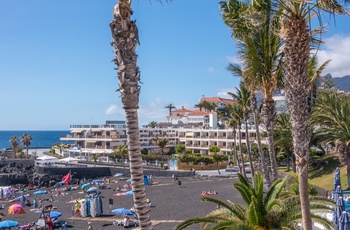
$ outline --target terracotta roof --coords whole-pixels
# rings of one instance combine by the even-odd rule
[[[188,112],[192,112],[192,110],[184,109],[186,108],[182,108],[177,110],[172,110],[172,113],[176,113],[183,112],[181,113]]]
[[[213,97],[209,98],[201,98],[200,102],[206,101],[209,102],[220,102],[228,104],[229,103],[235,103],[235,100],[223,98],[217,97]]]
[[[198,110],[195,110],[193,111],[192,112],[188,114],[188,116],[191,115],[206,115],[210,113]]]

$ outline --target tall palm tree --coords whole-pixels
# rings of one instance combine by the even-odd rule
[[[243,82],[241,82],[239,88],[236,88],[237,93],[233,93],[229,92],[228,94],[233,97],[233,99],[237,101],[238,106],[240,106],[242,110],[243,115],[243,119],[245,123],[245,134],[247,150],[247,154],[248,154],[252,177],[253,177],[255,172],[253,164],[252,159],[250,148],[249,136],[248,127],[248,122],[250,111],[251,113],[250,106],[250,95],[251,95],[247,88],[243,85]]]
[[[294,230],[299,229],[300,215],[300,200],[299,196],[293,196],[285,192],[286,184],[288,180],[288,175],[283,180],[279,179],[274,182],[267,192],[264,192],[263,185],[263,178],[258,171],[254,177],[254,186],[252,186],[244,176],[238,173],[239,182],[233,184],[234,188],[240,193],[244,202],[244,207],[240,204],[232,202],[226,203],[217,199],[209,197],[203,197],[202,201],[208,201],[220,206],[221,208],[211,212],[208,216],[201,218],[195,218],[187,220],[179,224],[175,229],[181,230],[195,224],[202,224],[202,229],[223,229],[242,230],[287,229]],[[316,215],[320,210],[331,213],[335,204],[334,202],[325,197],[311,197],[311,204],[312,216],[315,221],[320,223],[327,229],[331,229],[336,226],[327,219]]]
[[[21,140],[22,144],[26,147],[26,156],[28,159],[28,148],[31,143],[32,139],[32,135],[27,135],[29,134],[25,133],[21,136]]]
[[[258,148],[258,153],[260,157],[259,165],[260,165],[264,176],[268,186],[270,186],[271,185],[270,174],[267,168],[265,157],[261,141],[260,130],[259,114],[257,104],[256,93],[256,88],[258,87],[258,83],[255,81],[257,80],[252,77],[250,77],[249,71],[244,71],[242,70],[240,65],[230,63],[227,69],[235,76],[241,77],[248,86],[249,91],[250,89],[251,95],[251,109],[254,116],[254,122],[256,133],[257,142]],[[243,52],[249,50],[245,49],[242,48],[241,53],[245,53]],[[247,55],[245,56],[248,57],[242,60],[244,60],[249,58],[253,58],[256,56],[251,57]]]
[[[196,108],[200,108],[199,109],[201,112],[204,106],[202,102],[199,103],[193,106]]]
[[[239,54],[244,66],[242,76],[246,85],[249,87],[254,96],[256,88],[263,92],[263,102],[262,117],[266,128],[268,132],[268,138],[270,159],[273,179],[278,178],[277,165],[275,158],[275,154],[273,146],[273,123],[275,112],[275,105],[272,97],[277,85],[282,82],[283,53],[281,51],[282,41],[276,32],[279,27],[278,19],[278,15],[274,14],[274,4],[270,1],[252,1],[250,5],[249,2],[236,0],[229,0],[220,2],[221,12],[225,24],[232,30],[233,37],[238,40]],[[261,158],[264,158],[261,144],[258,143]],[[269,174],[265,173],[265,179],[270,182]],[[255,100],[253,97],[252,101],[254,110],[256,110]],[[263,171],[267,172],[267,167],[262,163]],[[233,71],[235,66],[230,66]]]
[[[169,110],[169,116],[171,116],[172,110],[177,108],[174,106],[176,105],[174,105],[171,103],[165,106],[165,108]]]
[[[302,207],[302,227],[307,230],[312,229],[312,225],[309,206],[308,185],[308,166],[310,155],[310,150],[309,145],[311,137],[309,123],[309,115],[307,99],[310,94],[310,79],[308,75],[308,64],[310,56],[312,36],[310,32],[310,18],[312,18],[312,14],[318,13],[322,10],[334,14],[348,14],[343,7],[338,1],[317,0],[311,1],[288,0],[279,2],[284,8],[281,33],[284,40],[284,51],[286,62],[284,69],[286,74],[285,83],[285,89],[288,102],[288,109],[291,115],[291,121],[293,129],[293,139],[294,151],[299,177],[299,188]]]
[[[13,136],[9,139],[9,143],[10,141],[12,146],[14,157],[15,159],[16,157],[16,153],[18,145],[19,140],[20,142],[19,138],[15,137],[17,136]]]
[[[233,145],[232,147],[235,158],[236,161],[238,166],[239,166],[239,170],[242,175],[243,173],[242,168],[240,163],[237,151],[237,143],[236,139],[237,135],[237,122],[231,115],[231,118],[229,122],[229,126],[232,127],[233,141],[234,139]],[[229,114],[232,114],[232,107],[231,104],[228,108]]]
[[[116,57],[113,61],[117,66],[118,83],[119,87],[118,91],[120,92],[122,104],[126,115],[126,121],[130,166],[130,175],[131,173],[133,195],[136,212],[140,221],[140,227],[143,229],[152,229],[152,225],[150,217],[149,207],[146,201],[146,197],[145,186],[143,182],[143,168],[139,136],[138,113],[140,88],[139,84],[140,80],[140,72],[137,63],[136,47],[139,43],[138,29],[136,25],[136,21],[131,20],[132,11],[131,6],[132,0],[119,0],[117,4],[115,5],[113,13],[114,19],[110,24],[113,40],[111,43],[115,50]]]
[[[243,118],[243,113],[241,107],[236,104],[234,106],[233,104],[231,116],[236,122],[238,131],[239,146],[239,150],[241,158],[241,166],[244,178],[245,176],[246,178],[246,173],[244,161],[244,157],[242,149],[242,143],[241,139],[242,137],[241,130],[241,126]]]
[[[115,150],[115,152],[121,156],[123,163],[122,162],[123,166],[124,167],[125,167],[125,163],[124,162],[125,156],[127,156],[129,152],[127,146],[125,145],[119,145]]]
[[[162,158],[162,167],[163,171],[165,169],[164,162],[164,150],[166,146],[167,145],[169,140],[165,138],[161,138],[157,137],[152,139],[154,140],[152,141],[155,141],[158,146],[161,150]]]

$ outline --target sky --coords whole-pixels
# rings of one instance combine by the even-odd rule
[[[58,1],[42,0],[29,1],[25,0],[0,0],[0,77],[1,81],[0,98],[0,130],[68,130],[71,125],[102,125],[107,120],[125,120],[118,89],[117,74],[111,61],[114,57],[113,48],[110,44],[112,40],[109,24],[113,18],[112,12],[117,0],[62,0]],[[225,69],[230,62],[238,62],[236,44],[232,38],[230,30],[223,23],[217,1],[207,0],[174,0],[169,3],[145,0],[134,0],[132,4],[133,14],[132,19],[136,19],[139,32],[140,45],[137,49],[138,63],[141,73],[141,90],[138,113],[140,126],[153,121],[165,121],[169,110],[163,107],[171,103],[180,108],[193,109],[202,97],[228,97],[226,92],[234,92],[240,81]],[[349,57],[350,49],[350,19],[345,17],[332,18],[325,16],[321,20],[329,26],[328,31],[323,37],[325,42],[317,53],[320,63],[332,59],[324,73],[331,73],[333,77],[341,77],[350,73]]]

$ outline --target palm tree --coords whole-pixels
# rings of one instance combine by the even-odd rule
[[[19,140],[20,142],[19,138],[15,137],[17,136],[12,136],[9,141],[10,143],[11,141],[14,156],[16,159],[16,152],[18,145]]]
[[[119,145],[115,150],[115,151],[119,156],[120,154],[123,162],[122,165],[123,163],[123,167],[125,167],[124,160],[125,159],[125,155],[128,155],[128,151],[129,153],[127,146],[125,145]]]
[[[117,4],[115,5],[113,13],[114,19],[110,24],[113,40],[111,43],[115,50],[116,57],[113,61],[117,66],[119,91],[121,96],[121,99],[126,116],[126,123],[128,139],[128,144],[130,164],[130,171],[132,182],[133,195],[136,212],[140,221],[140,225],[142,229],[151,229],[152,227],[149,209],[146,198],[145,186],[143,182],[143,168],[139,136],[138,113],[140,88],[139,84],[140,80],[140,73],[137,62],[136,46],[139,44],[138,29],[136,25],[136,21],[131,20],[132,11],[131,6],[132,0],[119,0]]]
[[[245,134],[246,140],[247,152],[251,169],[251,173],[253,177],[255,172],[254,168],[250,149],[248,127],[248,120],[250,112],[251,112],[250,107],[250,93],[247,89],[243,84],[241,81],[239,89],[237,87],[236,89],[237,93],[233,93],[229,92],[228,94],[233,97],[233,99],[237,101],[239,107],[240,106],[241,107],[243,115],[243,119],[245,123]]]
[[[236,104],[234,106],[233,104],[231,116],[236,122],[238,131],[239,146],[239,150],[241,158],[241,166],[244,178],[245,176],[246,178],[246,174],[244,162],[244,157],[242,149],[242,144],[241,137],[242,139],[241,129],[241,125],[243,118],[243,113],[241,108]]]
[[[201,102],[193,106],[196,108],[199,108],[200,111],[202,111],[202,109],[204,106],[205,105]]]
[[[148,126],[152,128],[153,128],[157,127],[158,123],[156,121],[153,121],[149,122]]]
[[[299,196],[294,196],[285,192],[286,184],[288,180],[288,175],[283,180],[279,179],[274,182],[268,191],[264,192],[263,187],[263,178],[258,171],[254,177],[254,186],[252,186],[244,176],[238,173],[239,182],[233,184],[234,187],[241,195],[245,205],[243,206],[237,203],[232,202],[226,203],[217,199],[209,197],[203,197],[202,200],[211,202],[222,207],[212,212],[207,216],[202,218],[195,218],[184,221],[177,226],[176,230],[184,229],[192,225],[202,223],[202,229],[230,229],[237,230],[292,229],[299,229],[301,203]],[[327,219],[316,214],[321,211],[332,213],[335,203],[325,197],[311,197],[311,201],[312,219],[323,225],[327,229],[331,229],[336,226]]]
[[[310,56],[311,44],[312,39],[309,26],[311,26],[310,19],[314,13],[319,13],[323,10],[332,14],[347,14],[345,8],[337,1],[330,1],[322,0],[308,1],[288,0],[278,3],[282,4],[284,9],[281,34],[284,40],[284,51],[286,60],[286,64],[284,70],[286,74],[285,83],[285,89],[288,102],[288,109],[291,115],[291,121],[293,129],[293,142],[299,176],[299,186],[303,220],[302,227],[307,230],[312,229],[312,224],[310,214],[308,191],[308,166],[310,155],[310,150],[309,145],[311,136],[308,122],[309,120],[309,114],[307,104],[307,99],[310,94],[310,79],[308,73],[308,64]]]
[[[32,139],[32,135],[27,135],[29,134],[25,133],[21,136],[21,141],[24,146],[26,146],[26,156],[28,159],[28,148],[31,143]]]
[[[176,109],[176,107],[171,103],[165,106],[166,109],[169,109],[169,116],[171,116],[172,110],[172,109]]]
[[[237,133],[236,128],[237,130],[237,122],[231,115],[231,118],[229,122],[229,126],[232,127],[232,131],[234,143],[233,147],[232,145],[234,155],[238,166],[239,166],[240,173],[243,174],[242,168],[240,163],[239,160],[237,150],[237,144],[236,139]],[[231,104],[228,108],[229,114],[232,114],[232,107]]]
[[[268,136],[270,159],[273,179],[278,178],[277,165],[275,158],[275,154],[273,146],[273,123],[275,111],[274,101],[272,97],[277,85],[282,82],[283,53],[281,51],[282,41],[275,31],[279,29],[278,17],[274,13],[274,4],[270,1],[264,1],[264,3],[249,4],[248,2],[236,0],[229,0],[220,2],[221,13],[225,23],[232,31],[233,37],[238,40],[239,54],[240,58],[243,62],[243,71],[235,65],[229,66],[229,70],[236,75],[243,77],[245,84],[249,89],[253,97],[251,100],[253,112],[255,116],[254,120],[258,128],[257,119],[255,92],[257,89],[263,92],[263,102],[262,117],[268,132]],[[265,178],[269,184],[270,179],[264,159],[261,142],[258,142],[259,153],[263,170],[265,175]]]
[[[61,155],[63,150],[68,148],[69,146],[67,144],[61,143],[57,143],[53,145],[53,148],[58,148],[60,151],[60,153]]]
[[[165,138],[161,138],[155,137],[157,138],[153,138],[153,142],[154,140],[158,146],[161,150],[162,158],[162,169],[165,170],[164,161],[164,150],[169,140]]]
[[[320,95],[315,99],[315,103],[312,108],[311,121],[312,125],[317,125],[318,128],[315,133],[315,139],[320,143],[335,143],[336,149],[339,156],[339,160],[342,164],[347,166],[348,187],[350,187],[350,119],[349,115],[350,113],[350,96],[340,95],[335,92],[327,92],[329,91],[318,94]]]
[[[208,151],[213,153],[213,156],[212,156],[214,160],[216,163],[217,169],[219,174],[221,175],[221,173],[219,169],[219,162],[221,159],[219,155],[218,156],[218,152],[220,152],[220,148],[219,147],[215,145],[211,145],[208,149]]]
[[[293,154],[293,148],[292,129],[290,119],[290,115],[286,113],[283,113],[276,116],[276,124],[274,127],[274,140],[275,148],[277,147],[282,150],[284,150],[287,156],[287,171],[289,171],[289,159],[292,158],[292,168],[293,172],[296,172],[295,162]]]

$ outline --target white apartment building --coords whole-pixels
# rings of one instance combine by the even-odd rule
[[[193,153],[200,153],[203,155],[208,155],[208,146],[215,145],[221,148],[220,154],[227,154],[231,153],[233,144],[238,142],[238,136],[236,140],[233,139],[232,129],[225,129],[203,128],[202,126],[199,128],[152,128],[148,127],[139,129],[140,135],[140,144],[141,149],[153,149],[158,147],[153,139],[157,137],[162,138],[167,138],[169,141],[166,147],[174,147],[179,144],[184,144],[187,149],[192,150]],[[82,153],[110,153],[120,145],[128,145],[125,121],[106,121],[106,124],[100,125],[71,125],[70,128],[71,134],[65,135],[60,137],[60,140],[74,142],[75,147],[79,148]],[[255,142],[256,138],[256,133],[254,127],[250,126],[248,132],[250,139],[250,144]],[[246,145],[246,135],[245,130],[242,125],[241,133],[242,139],[242,143]]]

